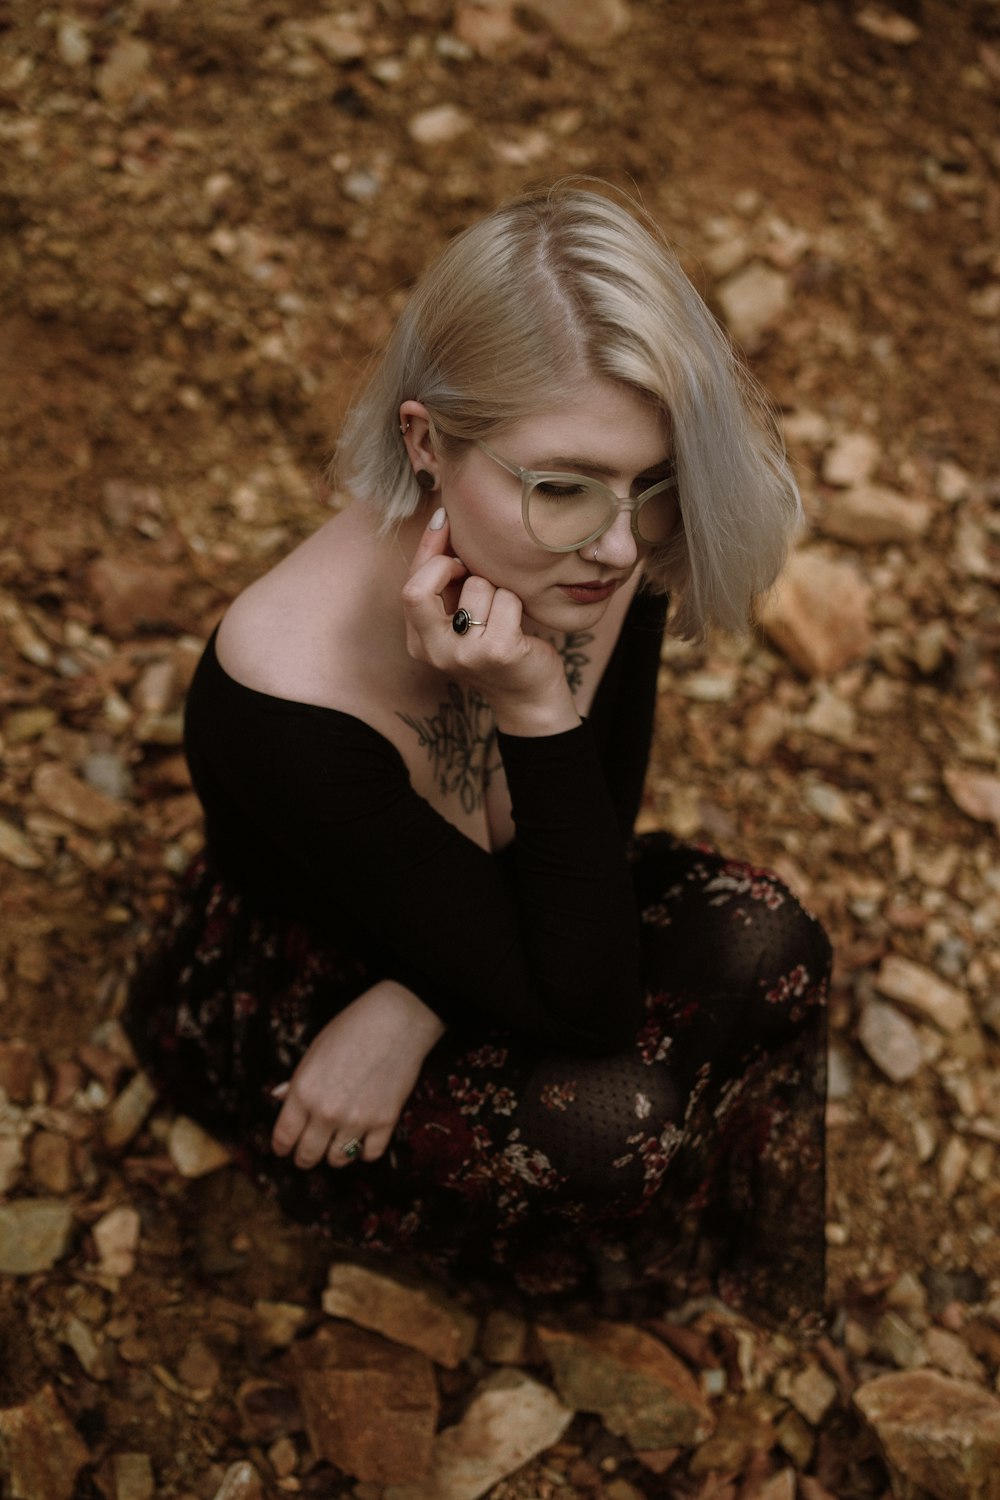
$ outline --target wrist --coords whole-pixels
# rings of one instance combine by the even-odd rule
[[[568,688],[561,694],[552,696],[541,702],[520,698],[496,701],[492,705],[497,730],[508,735],[528,737],[537,737],[558,734],[578,727],[581,719]]]

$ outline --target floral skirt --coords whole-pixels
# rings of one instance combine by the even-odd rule
[[[238,1158],[295,1218],[322,1226],[345,1248],[391,1252],[461,1274],[507,1276],[529,1294],[593,1297],[637,1317],[709,1290],[752,1316],[805,1334],[822,1326],[824,1293],[826,1000],[831,952],[824,931],[774,875],[657,833],[635,838],[630,853],[642,940],[646,1014],[632,1045],[613,1056],[563,1055],[495,1027],[446,1034],[429,1055],[383,1159],[334,1170],[323,1164],[305,1172],[269,1148],[279,1106],[271,1097],[327,1021],[379,978],[358,956],[319,942],[301,924],[257,912],[200,857],[189,870],[171,928],[144,956],[130,990],[126,1023],[141,1062],[173,1105],[234,1146]]]

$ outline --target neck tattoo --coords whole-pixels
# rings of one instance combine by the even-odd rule
[[[566,632],[560,645],[559,638],[548,638],[562,660],[567,683],[572,693],[576,693],[581,684],[583,670],[588,664],[590,659],[584,648],[594,640],[593,632]]]
[[[427,750],[439,790],[446,795],[458,794],[464,812],[470,814],[480,808],[492,774],[501,768],[501,762],[495,748],[495,729],[492,712],[485,700],[472,689],[465,691],[453,682],[448,684],[448,701],[439,705],[438,712],[432,718],[422,720],[406,714],[397,714],[417,735],[420,747]]]

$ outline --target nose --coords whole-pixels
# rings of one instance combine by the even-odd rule
[[[584,549],[585,555],[593,560],[595,544],[597,548],[598,560],[606,566],[621,570],[633,567],[637,559],[637,548],[636,539],[632,530],[632,510],[621,507],[612,524],[596,543]]]

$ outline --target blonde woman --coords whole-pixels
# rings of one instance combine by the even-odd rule
[[[339,474],[356,499],[233,603],[208,645],[189,697],[185,748],[206,819],[206,852],[191,872],[172,932],[133,984],[129,1021],[141,1058],[178,1106],[231,1140],[289,1208],[354,1247],[401,1251],[457,1266],[505,1265],[524,1289],[651,1288],[657,1305],[710,1284],[760,1313],[807,1321],[822,1303],[824,1023],[829,948],[821,929],[773,876],[661,835],[632,838],[650,743],[663,622],[682,635],[746,626],[754,596],[773,581],[800,513],[797,492],[750,381],[659,234],[608,196],[565,185],[505,205],[458,236],[419,282],[339,441]]]

